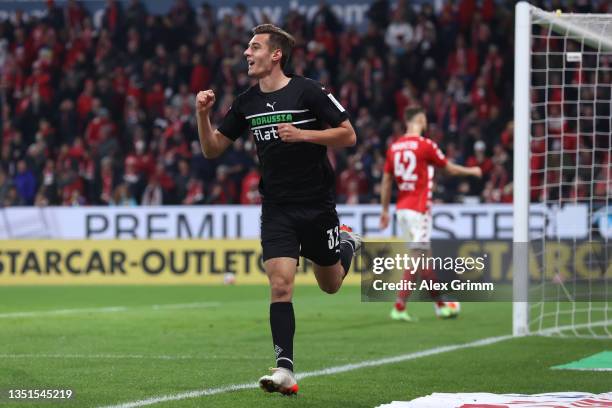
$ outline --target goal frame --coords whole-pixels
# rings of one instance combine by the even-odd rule
[[[575,24],[561,13],[544,11],[531,5],[524,0],[515,5],[514,115],[513,200],[513,319],[512,331],[514,336],[529,336],[529,305],[528,300],[529,278],[529,247],[530,163],[531,101],[530,97],[531,79],[531,39],[533,16],[537,17],[538,23],[549,27],[551,31],[582,37],[585,44],[600,50],[612,51],[612,38],[604,37],[584,27]],[[580,14],[586,18],[592,14]]]
[[[528,270],[529,266],[527,253],[529,238],[529,198],[530,124],[531,46],[531,12],[532,6],[526,2],[518,2],[515,8],[515,53],[514,76],[514,125],[513,190],[513,336],[523,336],[529,334],[529,306],[526,298],[528,291]]]

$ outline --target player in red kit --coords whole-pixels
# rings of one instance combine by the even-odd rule
[[[431,256],[430,239],[432,226],[431,207],[434,168],[443,168],[450,176],[464,176],[483,177],[480,167],[467,167],[455,164],[447,159],[435,142],[422,136],[427,127],[427,116],[421,107],[410,107],[405,110],[404,118],[407,130],[406,134],[392,143],[387,152],[382,183],[381,196],[382,211],[380,225],[383,230],[388,227],[390,219],[389,210],[393,181],[397,183],[399,193],[396,206],[396,216],[402,236],[417,256],[423,253],[427,256]],[[411,292],[399,291],[395,306],[391,312],[391,318],[395,320],[411,321],[415,320],[406,312],[406,300]],[[430,292],[435,302],[436,314],[441,317],[454,317],[458,312],[458,302],[442,302],[436,292]],[[421,278],[435,280],[434,271],[425,268],[418,271],[405,270],[403,279],[410,281],[420,274]]]

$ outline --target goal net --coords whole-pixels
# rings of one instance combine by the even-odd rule
[[[612,162],[611,78],[612,74],[612,14],[570,14],[543,11],[526,3],[518,3],[516,10],[515,80],[514,267],[514,300],[513,325],[515,335],[532,334],[612,338],[612,275],[610,238],[612,234]]]

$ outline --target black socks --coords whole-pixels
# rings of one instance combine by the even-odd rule
[[[270,304],[270,324],[277,367],[285,368],[293,371],[293,340],[295,332],[295,318],[292,302],[274,302]],[[344,270],[344,278],[350,269],[355,250],[355,244],[349,239],[345,239],[340,241],[340,262]]]
[[[350,268],[353,257],[355,252],[354,243],[350,240],[341,240],[340,245],[340,260],[341,264],[344,269],[344,276],[345,278]]]
[[[270,323],[277,367],[281,367],[289,369],[293,371],[293,339],[295,331],[295,320],[293,306],[291,302],[275,302],[270,304]]]

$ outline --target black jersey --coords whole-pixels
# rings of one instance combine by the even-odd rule
[[[277,126],[282,123],[289,123],[300,129],[323,130],[328,126],[335,127],[348,118],[346,111],[334,97],[319,83],[310,79],[298,76],[291,76],[288,85],[276,91],[267,93],[261,91],[259,85],[254,85],[236,98],[218,130],[233,141],[250,130],[256,143],[261,171],[260,191],[264,202],[279,203],[311,202],[316,201],[333,201],[335,180],[333,170],[327,158],[327,147],[322,145],[302,142],[296,143],[284,143],[278,134]]]

